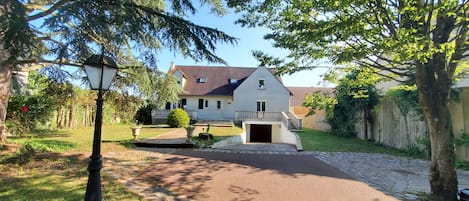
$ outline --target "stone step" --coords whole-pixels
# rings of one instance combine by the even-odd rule
[[[134,142],[133,144],[138,147],[142,147],[159,148],[193,148],[195,147],[194,144],[190,143],[191,142],[179,143],[159,143],[145,142],[139,141],[141,142]]]

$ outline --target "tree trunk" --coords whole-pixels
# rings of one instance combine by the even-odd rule
[[[12,66],[7,61],[8,57],[8,53],[5,49],[4,51],[2,44],[0,44],[0,142],[5,142],[6,140],[6,136],[5,123],[8,105],[8,103],[10,92],[11,72]]]
[[[456,196],[457,190],[457,176],[455,167],[454,136],[452,132],[452,124],[450,111],[448,106],[451,83],[451,78],[444,71],[445,63],[443,59],[435,58],[427,64],[417,64],[416,79],[419,95],[419,99],[422,106],[430,137],[431,145],[431,159],[430,174],[429,178],[431,190],[431,200],[444,201],[448,201],[457,200]]]
[[[367,140],[369,139],[368,132],[368,108],[365,107],[363,110],[363,114],[364,130],[364,139]]]
[[[74,127],[73,123],[74,119],[74,115],[72,114],[74,114],[74,110],[73,105],[70,105],[69,107],[69,111],[68,118],[69,118],[68,122],[68,126],[69,128],[73,128]]]

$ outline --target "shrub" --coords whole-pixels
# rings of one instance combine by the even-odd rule
[[[168,126],[169,125],[172,127],[177,127],[177,128],[189,126],[190,119],[187,113],[182,109],[178,109],[180,108],[172,110],[168,115],[167,122]]]
[[[156,108],[156,105],[152,104],[148,104],[148,105],[143,106],[139,108],[134,117],[134,119],[140,123],[147,125],[151,124],[152,123],[151,114],[152,109]]]

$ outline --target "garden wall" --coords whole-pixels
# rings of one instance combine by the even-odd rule
[[[330,125],[327,123],[325,111],[320,110],[316,110],[315,114],[310,116],[306,116],[307,114],[310,110],[310,108],[306,107],[298,106],[289,107],[291,112],[292,110],[294,114],[301,118],[302,118],[302,127],[309,128],[317,130],[328,131],[330,130]]]
[[[390,98],[386,98],[381,100],[380,104],[373,111],[367,125],[368,139],[372,139],[379,143],[384,145],[401,149],[407,149],[412,147],[416,147],[422,150],[426,149],[424,140],[428,140],[426,125],[422,117],[413,111],[407,113],[407,115],[403,115],[394,101]],[[460,138],[463,133],[469,133],[469,88],[462,88],[460,91],[460,100],[451,102],[450,107],[452,113],[453,129],[456,138]],[[456,149],[456,156],[458,160],[464,160],[469,161],[469,147],[457,146]],[[365,140],[365,123],[363,118],[357,118],[357,122],[355,128],[358,137]],[[363,112],[357,116],[359,117],[363,116]]]

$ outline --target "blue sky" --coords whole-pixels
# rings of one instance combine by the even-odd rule
[[[239,39],[236,45],[220,44],[217,46],[216,55],[227,61],[229,66],[242,67],[257,67],[259,62],[257,62],[251,54],[251,50],[261,50],[271,55],[282,57],[287,56],[287,51],[272,47],[272,41],[263,40],[263,35],[268,31],[263,28],[244,28],[239,25],[233,24],[239,15],[229,11],[225,16],[219,17],[210,14],[207,8],[202,7],[199,13],[188,19],[197,24],[215,28]],[[298,72],[294,74],[282,76],[283,81],[286,86],[323,86],[319,83],[321,80],[320,75],[324,73],[327,69],[314,69],[316,70]],[[221,66],[221,64],[202,62],[198,63],[189,58],[185,58],[180,54],[166,50],[162,50],[158,56],[158,60],[157,65],[160,70],[167,72],[171,62],[175,62],[178,65],[198,65]]]

